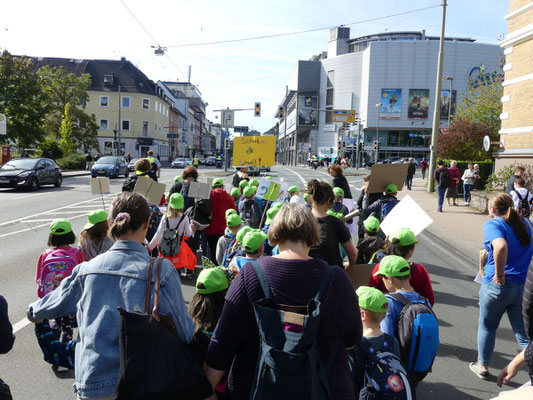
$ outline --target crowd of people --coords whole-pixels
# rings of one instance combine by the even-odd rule
[[[249,176],[245,167],[237,169],[229,189],[221,178],[212,179],[209,199],[189,197],[189,186],[199,178],[196,166],[187,166],[158,205],[150,203],[133,189],[139,176],[151,176],[152,168],[148,158],[136,161],[134,174],[127,179],[108,212],[100,209],[90,213],[78,240],[68,219],[55,220],[50,226],[47,246],[37,261],[37,301],[29,305],[27,316],[35,325],[35,334],[45,359],[58,372],[74,368],[77,399],[115,399],[121,373],[120,318],[117,308],[137,312],[150,302],[149,281],[161,286],[152,303],[172,321],[176,337],[184,344],[203,372],[210,399],[312,398],[328,399],[415,398],[417,385],[430,372],[439,346],[438,321],[432,308],[436,302],[429,272],[424,266],[412,260],[419,240],[407,226],[385,236],[380,224],[399,202],[397,185],[389,183],[381,193],[368,193],[369,176],[365,176],[359,198],[355,202],[341,165],[333,164],[328,167],[333,183],[311,178],[304,189],[293,185],[285,202],[273,202],[257,197],[258,180]],[[533,269],[528,270],[533,251],[533,225],[519,212],[523,198],[529,199],[523,181],[523,169],[517,167],[511,188],[515,195],[499,194],[490,205],[493,218],[484,225],[485,234],[478,336],[478,357],[469,367],[480,379],[487,379],[499,321],[507,313],[522,351],[501,373],[497,384],[508,383],[524,363],[529,366],[533,380]],[[440,164],[435,174],[440,186],[446,180],[473,185],[474,174],[472,165],[461,175],[453,162],[449,169]],[[0,352],[9,352],[14,340],[7,315],[7,302],[0,296]],[[362,264],[374,264],[366,285],[354,289],[348,273],[358,273]],[[181,280],[196,277],[194,299],[187,305],[182,295]],[[153,256],[163,261],[156,272],[149,268]],[[201,248],[203,269],[197,275],[197,253]],[[439,209],[445,199],[442,186],[439,190]]]

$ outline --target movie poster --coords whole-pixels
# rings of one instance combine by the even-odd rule
[[[298,107],[298,126],[317,126],[318,106],[318,96],[299,96]]]
[[[428,119],[429,103],[429,89],[410,89],[409,94],[408,119]]]
[[[456,100],[457,91],[452,89],[452,93],[450,97],[450,89],[443,89],[441,92],[441,108],[440,119],[448,119],[449,115],[453,116],[455,114]]]
[[[401,119],[401,107],[402,101],[401,89],[382,89],[381,94],[381,105],[379,111],[379,119]]]

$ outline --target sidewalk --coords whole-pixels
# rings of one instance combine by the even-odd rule
[[[91,172],[86,170],[62,170],[61,172],[63,177],[66,178],[82,176],[87,176],[91,175]]]
[[[455,254],[463,258],[468,258],[465,263],[473,267],[477,268],[479,253],[483,245],[483,225],[488,220],[488,216],[470,207],[464,205],[464,198],[458,197],[456,201],[460,206],[448,206],[445,198],[442,214],[437,211],[437,198],[435,193],[427,193],[425,188],[426,180],[422,180],[421,177],[415,177],[411,192],[404,186],[403,190],[398,194],[399,200],[409,194],[419,205],[434,221],[423,233],[428,233],[435,245],[439,245],[450,250],[451,254]]]

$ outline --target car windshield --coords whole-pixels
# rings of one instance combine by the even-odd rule
[[[117,158],[115,157],[103,157],[96,161],[97,164],[114,164],[117,160]]]
[[[208,157],[207,159],[208,161],[212,161],[216,160],[216,157]]]
[[[183,158],[177,158],[173,161],[178,162],[182,162],[186,160]]]
[[[129,163],[130,164],[132,164],[132,165],[136,163],[139,159],[140,158],[136,158],[132,159]]]
[[[12,160],[2,166],[1,169],[33,169],[38,160],[39,159],[15,159],[17,160]]]

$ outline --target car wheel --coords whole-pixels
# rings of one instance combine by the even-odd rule
[[[39,188],[39,184],[36,178],[34,176],[31,181],[29,187],[31,191],[34,191],[38,189]]]
[[[62,176],[60,175],[58,175],[54,183],[55,188],[56,187],[60,187],[62,183]]]
[[[119,170],[115,171],[117,172],[111,177],[114,178],[119,178]]]

